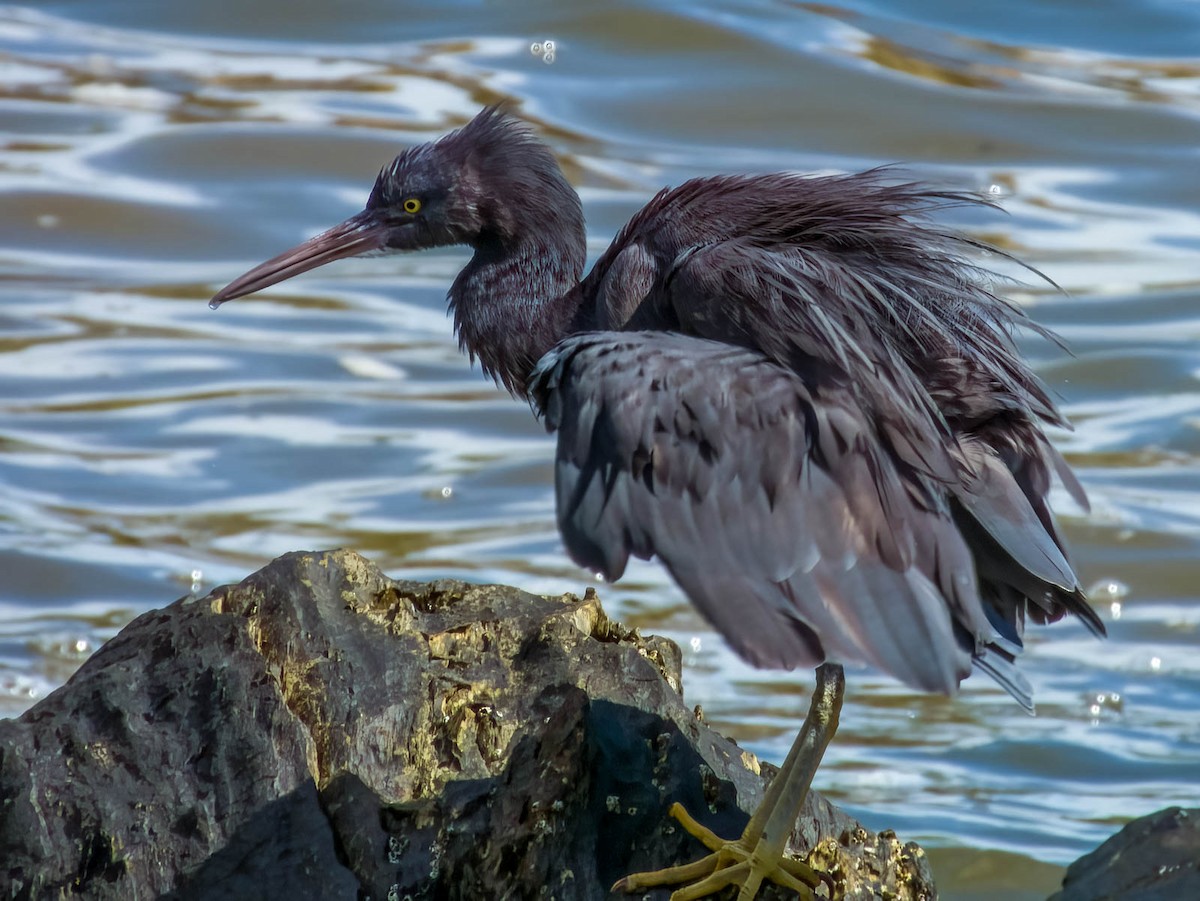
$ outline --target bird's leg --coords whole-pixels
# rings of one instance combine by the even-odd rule
[[[784,857],[785,847],[824,752],[837,729],[844,691],[844,674],[841,665],[825,663],[817,669],[817,682],[806,719],[785,761],[739,839],[725,842],[693,819],[678,803],[671,806],[670,813],[689,832],[714,853],[692,864],[625,876],[613,889],[634,892],[655,886],[689,883],[672,894],[671,901],[693,901],[732,885],[739,885],[738,901],[752,900],[764,879],[769,879],[811,900],[812,891],[824,877],[802,862]]]

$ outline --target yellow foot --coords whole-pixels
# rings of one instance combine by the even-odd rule
[[[735,841],[724,840],[693,819],[680,804],[674,803],[668,813],[681,823],[684,829],[704,844],[712,853],[694,863],[626,876],[613,886],[613,891],[636,892],[658,886],[687,884],[670,895],[670,901],[694,901],[734,885],[739,886],[738,901],[752,901],[764,880],[769,880],[798,893],[802,901],[814,901],[813,889],[826,880],[834,888],[829,877],[814,870],[802,861],[784,857],[762,859],[754,853],[759,849],[759,840],[748,841],[745,836]]]

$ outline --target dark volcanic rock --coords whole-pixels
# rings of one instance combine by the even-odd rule
[[[664,815],[676,800],[721,834],[737,835],[762,793],[757,760],[698,721],[679,696],[679,649],[664,639],[640,637],[607,620],[595,596],[542,598],[504,587],[391,581],[356,553],[288,554],[240,584],[144,614],[95,654],[67,684],[17,720],[0,721],[0,896],[16,898],[374,898],[608,898],[608,886],[628,872],[693,860],[703,849]],[[837,877],[848,898],[933,898],[924,853],[890,835],[872,835],[814,794],[799,822],[795,844]]]
[[[1140,818],[1128,824],[1094,851],[1071,864],[1063,881],[1063,889],[1051,897],[1050,901],[1187,901],[1200,898],[1200,808],[1185,809],[1173,807]]]

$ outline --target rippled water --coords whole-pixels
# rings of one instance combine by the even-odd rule
[[[206,298],[243,269],[360,208],[375,171],[400,148],[460,124],[483,104],[508,95],[556,148],[584,199],[594,255],[657,187],[715,171],[842,170],[895,161],[943,185],[997,191],[1009,215],[972,215],[955,223],[1043,268],[1068,294],[1033,285],[1013,295],[1070,342],[1074,358],[1032,341],[1028,348],[1078,428],[1057,437],[1091,494],[1092,514],[1059,504],[1077,560],[1113,635],[1101,646],[1072,623],[1034,632],[1025,668],[1037,689],[1040,716],[1030,719],[986,680],[971,680],[958,701],[916,695],[872,673],[851,674],[848,708],[818,786],[868,822],[927,842],[948,897],[1036,898],[1060,879],[1060,867],[1131,817],[1173,803],[1196,803],[1200,778],[1200,614],[1195,575],[1200,529],[1200,58],[1200,5],[1149,1],[958,4],[943,0],[817,3],[453,4],[402,9],[383,0],[173,4],[80,0],[0,9],[0,715],[17,713],[54,688],[99,644],[140,611],[244,575],[287,549],[354,546],[396,575],[503,581],[546,593],[583,589],[589,578],[566,560],[554,529],[549,440],[524,407],[496,391],[460,358],[445,315],[444,291],[466,257],[460,250],[338,264],[212,313]],[[602,595],[613,614],[678,639],[686,650],[688,696],[724,729],[767,758],[782,757],[804,710],[810,675],[755,672],[736,661],[655,566],[639,565]],[[557,45],[552,64],[529,51],[547,38]]]

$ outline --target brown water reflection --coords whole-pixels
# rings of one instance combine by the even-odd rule
[[[895,161],[951,187],[991,190],[1009,213],[953,223],[1040,267],[1069,293],[1034,284],[1012,294],[1071,343],[1073,358],[1033,340],[1027,348],[1078,427],[1058,440],[1093,497],[1091,516],[1060,504],[1076,556],[1113,633],[1104,647],[1071,625],[1036,632],[1027,663],[1041,715],[1028,719],[993,686],[972,681],[957,702],[915,695],[871,673],[852,674],[843,728],[820,786],[871,824],[927,841],[948,898],[1044,898],[1064,863],[1108,834],[1123,818],[1173,803],[1195,804],[1200,763],[1200,612],[1194,577],[1200,532],[1200,267],[1200,183],[1197,179],[1200,11],[1190,5],[1019,3],[998,17],[985,6],[930,0],[825,4],[461,4],[399,11],[384,1],[177,4],[95,0],[0,8],[0,420],[0,713],[16,713],[61,682],[86,654],[139,611],[244,575],[278,553],[302,547],[355,546],[396,575],[504,581],[542,592],[580,591],[590,580],[562,555],[553,523],[551,444],[529,414],[465,367],[445,317],[444,291],[466,257],[459,251],[340,264],[213,314],[204,301],[234,274],[359,209],[374,174],[401,146],[436,135],[506,95],[555,147],[584,198],[593,255],[658,187],[712,171],[841,170]],[[732,658],[656,567],[640,564],[602,594],[613,612],[684,646],[688,699],[761,755],[780,757],[806,704],[810,675],[754,672]],[[552,37],[559,47],[553,66],[534,57],[528,45]]]

